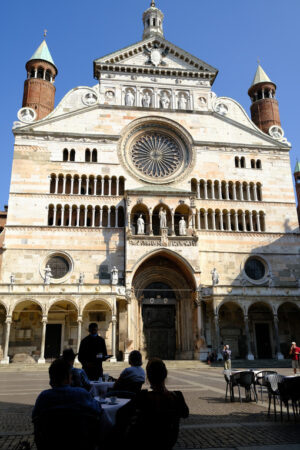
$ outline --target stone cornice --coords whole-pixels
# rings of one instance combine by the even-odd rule
[[[124,227],[85,227],[81,226],[81,227],[62,226],[34,225],[27,225],[23,226],[17,225],[6,225],[5,228],[10,231],[24,231],[35,230],[40,232],[44,231],[59,232],[74,232],[78,233],[80,232],[87,233],[85,232],[94,233],[99,233],[100,230],[105,232],[122,232],[124,229]]]
[[[78,204],[78,201],[86,203],[96,203],[95,207],[96,206],[104,206],[108,203],[114,206],[125,206],[124,200],[124,196],[101,196],[69,194],[64,194],[42,193],[44,194],[36,193],[24,193],[10,192],[10,196],[30,198],[33,197],[46,199],[49,201],[56,203],[61,200],[70,203]]]

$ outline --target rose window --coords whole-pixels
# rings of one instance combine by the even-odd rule
[[[157,178],[171,176],[178,168],[182,161],[182,152],[177,142],[170,137],[166,135],[158,133],[153,133],[152,135],[148,134],[141,137],[136,141],[131,150],[131,158],[134,166],[146,176]]]

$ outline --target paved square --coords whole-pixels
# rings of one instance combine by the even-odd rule
[[[279,414],[276,423],[272,414],[270,419],[267,415],[267,399],[265,394],[263,403],[259,400],[257,404],[253,402],[225,401],[225,381],[221,368],[201,368],[199,369],[170,369],[168,377],[168,389],[173,390],[181,390],[190,409],[190,418],[181,421],[180,433],[176,448],[185,449],[197,448],[202,449],[236,449],[249,447],[256,449],[263,445],[267,446],[286,445],[291,449],[300,449],[300,433],[299,420],[295,425],[292,415],[289,423],[285,413],[283,423],[281,424]],[[32,442],[31,410],[36,398],[40,391],[49,387],[47,370],[13,372],[9,370],[0,370],[0,450],[15,449],[21,435]],[[119,370],[111,369],[110,374],[118,377]],[[280,373],[290,374],[292,369],[280,369]]]

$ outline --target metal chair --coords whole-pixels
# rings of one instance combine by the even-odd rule
[[[230,380],[231,371],[229,370],[224,370],[224,378],[226,382],[226,389],[225,400],[227,400],[228,390],[228,388],[231,395],[231,378]]]
[[[280,393],[278,387],[279,383],[281,383],[285,377],[283,376],[285,375],[276,374],[273,374],[265,376],[265,381],[268,391],[269,402],[268,409],[268,416],[270,415],[271,403],[273,398],[274,411],[275,419],[276,422],[276,400],[280,401]],[[281,418],[282,416],[282,408],[281,409]],[[282,406],[282,402],[281,405]]]
[[[278,389],[280,398],[281,416],[281,422],[282,420],[282,402],[286,406],[288,418],[288,420],[290,419],[289,410],[289,401],[291,400],[293,412],[294,420],[296,421],[297,416],[299,413],[300,389],[300,377],[285,377],[278,385]]]
[[[245,387],[246,399],[249,399],[251,402],[251,388],[253,392],[255,399],[257,403],[257,395],[256,391],[254,373],[251,371],[242,371],[237,373],[232,374],[230,378],[231,382],[231,398],[233,402],[234,400],[234,386],[238,386],[239,394],[239,399],[241,403],[241,400],[240,387]]]
[[[263,388],[266,388],[266,392],[268,392],[265,377],[269,375],[276,374],[278,373],[275,371],[265,370],[264,370],[257,372],[255,375],[255,385],[260,387],[261,401],[263,402],[262,396],[263,390]]]

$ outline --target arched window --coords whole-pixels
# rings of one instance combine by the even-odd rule
[[[236,168],[240,167],[240,162],[239,157],[236,156],[235,159],[235,167],[238,167]]]
[[[253,159],[251,159],[251,168],[255,168],[255,160]]]
[[[97,151],[95,148],[92,153],[92,162],[97,162]]]
[[[242,168],[246,168],[245,159],[243,156],[241,159],[241,166]]]
[[[75,161],[75,150],[73,149],[71,149],[70,154],[70,161]]]
[[[54,225],[53,221],[54,215],[54,207],[51,203],[51,205],[49,205],[48,210],[48,225],[50,226]]]
[[[261,161],[262,160],[257,160],[256,163],[256,167],[257,169],[261,169],[262,168]]]
[[[124,227],[124,209],[121,205],[118,209],[118,227]]]
[[[89,149],[86,149],[85,154],[85,162],[90,162],[91,160],[91,153]]]
[[[51,75],[49,70],[47,70],[45,74],[45,80],[50,81],[51,79]]]
[[[51,174],[50,185],[50,193],[55,193],[56,180],[56,176],[55,174]]]
[[[42,79],[43,79],[43,75],[44,71],[43,68],[38,68],[37,74],[37,78]]]
[[[69,156],[69,152],[68,149],[64,149],[63,152],[63,161],[68,161]]]
[[[33,69],[35,68],[31,69],[30,76],[30,78],[35,78],[35,69]]]

